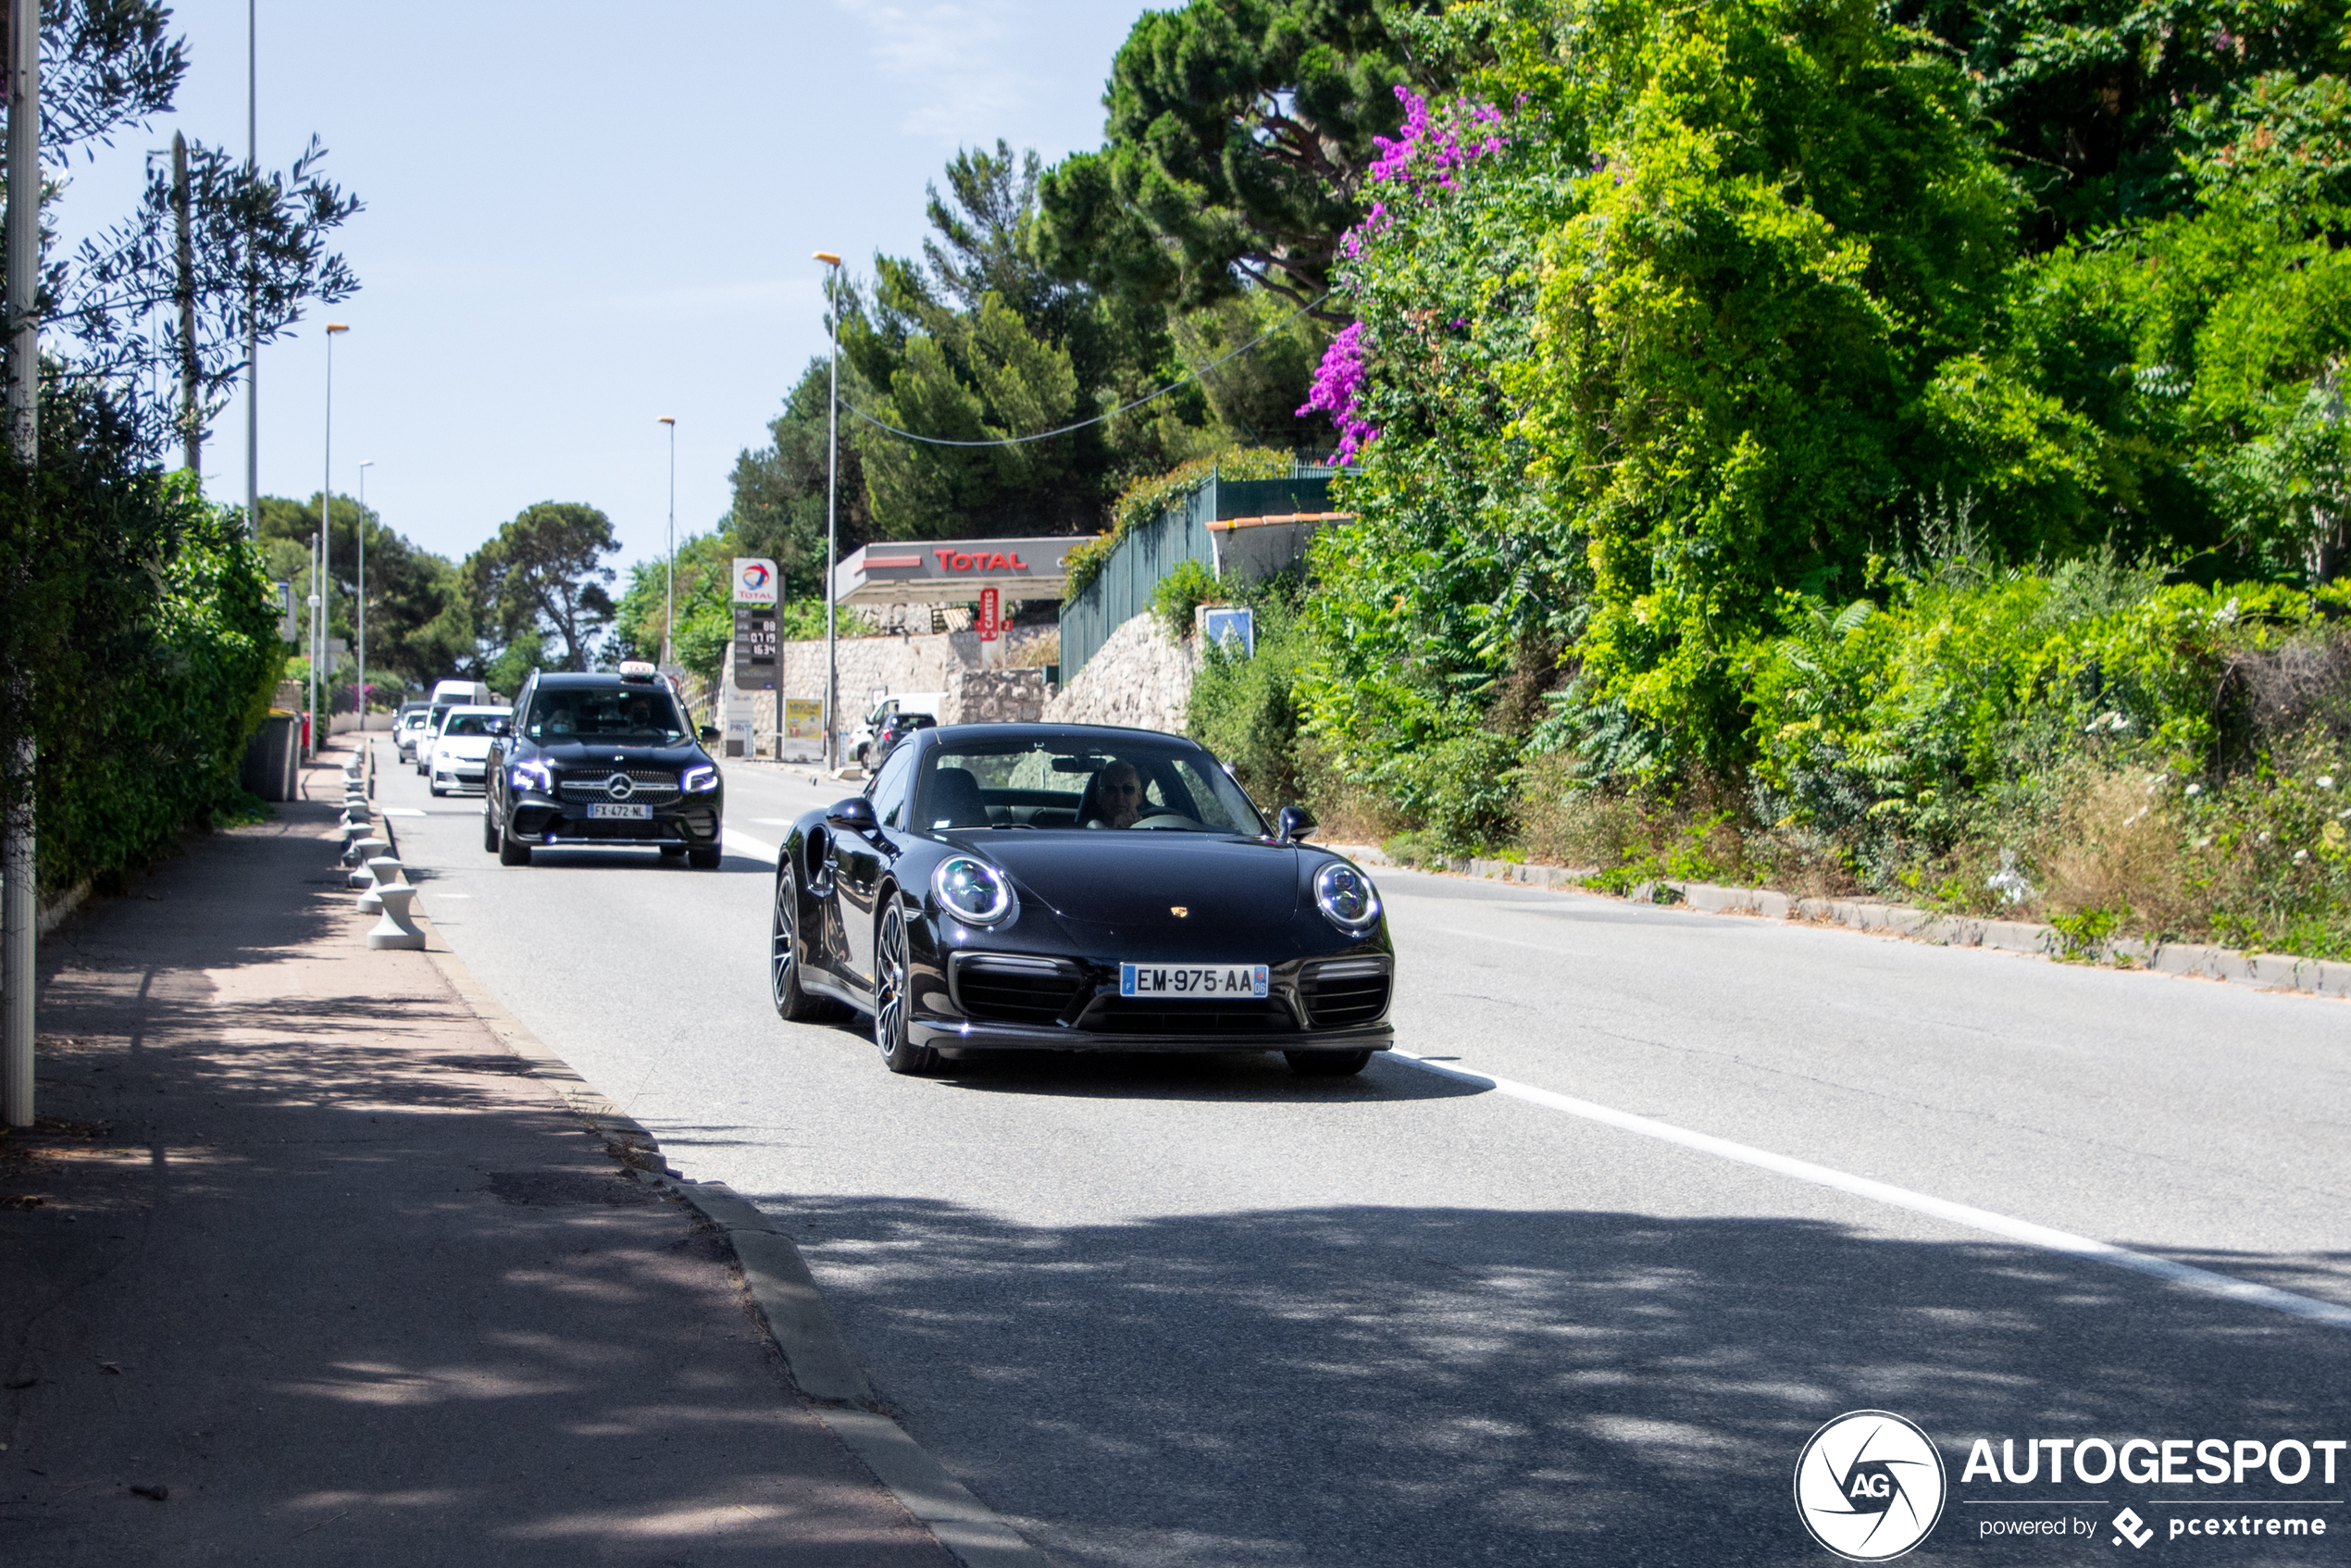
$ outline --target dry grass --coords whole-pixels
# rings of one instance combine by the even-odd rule
[[[2131,770],[2086,776],[2065,792],[2054,831],[2035,857],[2045,877],[2039,902],[2045,914],[2067,917],[2099,911],[2114,913],[2133,932],[2154,935],[2200,931],[2209,924],[2210,902],[2192,887],[2194,870],[2176,788],[2158,775]]]
[[[1016,668],[1038,668],[1060,663],[1060,635],[1057,628],[1036,635],[1024,638],[1012,650],[1006,667]]]

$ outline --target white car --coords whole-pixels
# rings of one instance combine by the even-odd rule
[[[495,737],[512,715],[510,707],[460,706],[449,709],[429,745],[426,766],[431,793],[438,798],[456,790],[480,790],[483,787],[487,754]]]
[[[399,713],[393,731],[397,754],[402,762],[413,763],[429,728],[431,716],[428,705],[415,705]]]

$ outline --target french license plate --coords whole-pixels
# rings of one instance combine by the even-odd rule
[[[1144,997],[1163,999],[1266,998],[1268,991],[1268,966],[1260,964],[1193,965],[1122,963],[1120,966],[1120,994],[1124,997]]]
[[[642,803],[591,803],[589,808],[589,815],[594,819],[649,820],[652,815],[652,806]]]

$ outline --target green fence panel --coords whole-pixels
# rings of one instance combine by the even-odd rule
[[[1192,559],[1213,568],[1214,555],[1207,523],[1238,517],[1323,512],[1328,508],[1329,474],[1317,473],[1287,479],[1235,481],[1215,477],[1149,522],[1131,529],[1089,586],[1061,611],[1060,668],[1064,681],[1075,677],[1120,625],[1149,608],[1155,586],[1182,562]]]

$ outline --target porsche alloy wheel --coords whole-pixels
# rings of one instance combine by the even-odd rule
[[[797,890],[790,872],[780,873],[776,881],[771,932],[771,999],[778,1015],[789,1021],[806,1021],[820,1017],[829,1010],[827,1004],[803,990],[800,983],[801,945],[797,934]]]
[[[875,1039],[885,1064],[895,1074],[920,1075],[934,1071],[939,1061],[935,1051],[912,1044],[909,1035],[909,1009],[911,1005],[911,969],[904,915],[893,896],[881,919],[877,937],[874,1023]]]

